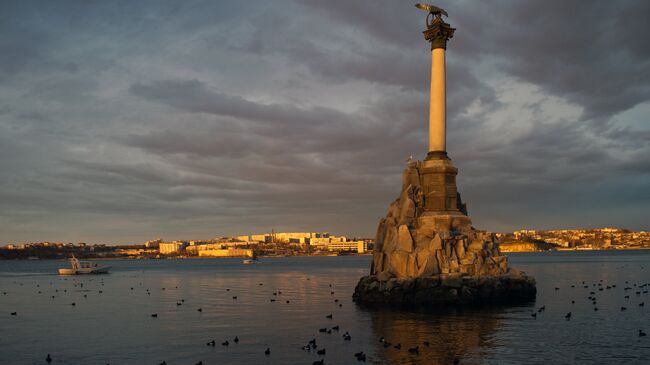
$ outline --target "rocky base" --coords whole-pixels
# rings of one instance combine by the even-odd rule
[[[455,181],[457,170],[449,159],[410,162],[403,173],[402,190],[399,197],[390,205],[386,217],[381,219],[378,226],[370,274],[382,277],[393,277],[399,279],[422,277],[449,274],[462,274],[474,276],[497,276],[504,275],[508,269],[507,258],[500,254],[496,238],[493,234],[475,229],[467,215],[467,207],[460,200]]]
[[[482,305],[527,303],[534,300],[536,295],[535,279],[518,270],[510,268],[505,274],[497,276],[472,276],[461,274],[444,274],[427,277],[397,279],[393,278],[383,281],[375,275],[362,277],[356,287],[353,297],[354,301],[360,304],[372,306],[421,307],[433,308],[454,305]]]

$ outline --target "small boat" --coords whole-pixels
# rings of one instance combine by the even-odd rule
[[[243,260],[243,264],[258,264],[259,262],[260,261],[256,258],[253,258],[249,259],[245,259]]]
[[[111,266],[101,266],[96,263],[87,261],[81,261],[74,257],[74,254],[70,259],[71,268],[61,268],[57,270],[60,275],[69,275],[92,274],[102,274],[107,273]]]

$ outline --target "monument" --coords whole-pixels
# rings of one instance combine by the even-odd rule
[[[429,129],[429,150],[424,161],[409,161],[402,175],[402,190],[399,197],[390,205],[386,217],[381,219],[378,226],[370,275],[361,278],[355,290],[353,297],[356,302],[364,304],[384,304],[410,306],[431,306],[453,304],[481,304],[523,302],[533,300],[536,294],[535,280],[519,270],[508,267],[507,258],[501,255],[494,235],[474,228],[456,187],[456,176],[458,171],[446,153],[446,100],[445,55],[448,41],[453,37],[455,29],[442,19],[448,14],[444,10],[429,4],[416,4],[418,8],[428,11],[424,37],[431,45],[431,71]]]

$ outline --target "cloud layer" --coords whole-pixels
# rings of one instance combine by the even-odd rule
[[[225,1],[9,2],[0,4],[0,181],[0,242],[60,240],[118,243],[139,242],[153,237],[190,238],[280,230],[324,230],[359,236],[372,236],[379,218],[399,191],[400,174],[408,155],[425,156],[430,52],[421,34],[425,16],[410,4],[386,0],[373,2],[288,0],[269,3]],[[531,228],[611,226],[648,230],[646,217],[650,216],[650,45],[647,41],[649,4],[633,1],[569,2],[558,9],[543,1],[512,2],[503,0],[487,4],[464,1],[439,4],[450,13],[449,22],[458,29],[448,48],[448,144],[451,157],[460,169],[459,186],[476,226],[492,230]]]

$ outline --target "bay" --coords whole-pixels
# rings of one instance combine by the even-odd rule
[[[522,306],[474,309],[454,308],[444,311],[405,311],[371,310],[354,305],[351,296],[358,279],[369,271],[370,256],[264,258],[258,265],[245,265],[238,259],[141,260],[108,260],[101,263],[113,266],[110,275],[63,277],[56,275],[56,269],[68,265],[62,261],[0,261],[0,364],[45,364],[45,356],[50,353],[54,364],[188,364],[306,364],[324,358],[326,364],[355,364],[354,352],[364,351],[367,355],[367,364],[450,364],[457,358],[461,364],[614,364],[650,364],[650,337],[638,337],[639,329],[650,332],[648,293],[650,278],[650,251],[593,251],[585,252],[509,253],[509,264],[536,277],[538,288],[537,302]],[[327,349],[323,357],[301,348],[315,337],[319,349]],[[403,348],[384,347],[380,337]],[[406,350],[419,345],[419,356]],[[318,330],[340,327],[329,334]],[[347,331],[352,341],[345,341],[342,336]],[[564,318],[567,312],[573,313],[570,322]],[[542,305],[547,309],[532,317]],[[205,345],[214,338],[216,347]],[[589,296],[597,297],[595,306]],[[228,339],[229,346],[220,345]]]

